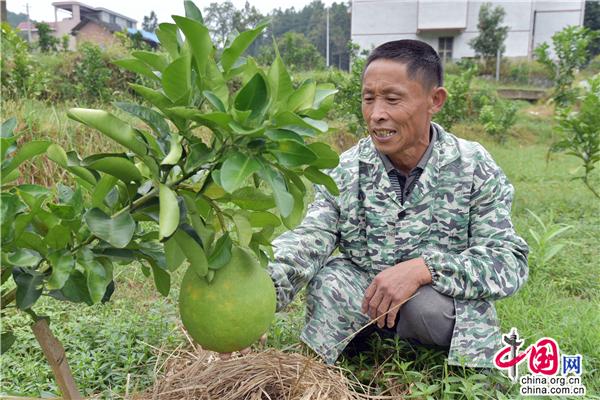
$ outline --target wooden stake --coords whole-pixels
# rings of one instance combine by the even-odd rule
[[[63,347],[59,340],[54,337],[49,327],[47,319],[41,317],[30,327],[42,349],[45,356],[53,371],[56,380],[65,400],[78,400],[82,399],[68,364],[65,352]]]

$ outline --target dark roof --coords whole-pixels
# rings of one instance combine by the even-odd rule
[[[72,28],[71,33],[73,33],[79,30],[88,23],[92,22],[97,24],[105,28],[112,33],[124,30],[120,25],[113,23],[108,23],[94,17],[82,16],[80,22],[76,26]]]

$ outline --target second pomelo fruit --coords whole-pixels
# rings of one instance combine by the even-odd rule
[[[276,297],[274,285],[266,270],[262,268],[252,253],[247,250],[233,246],[231,261],[216,271],[213,281],[208,283],[206,279],[199,276],[189,267],[183,278],[180,292],[179,303],[182,322],[193,339],[205,349],[220,352],[229,352],[241,350],[256,342],[267,330],[273,319],[276,307]]]

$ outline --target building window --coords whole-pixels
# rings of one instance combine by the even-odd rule
[[[444,64],[448,61],[452,60],[453,41],[453,37],[440,37],[438,45],[438,53]]]
[[[127,23],[128,28],[134,28],[133,22],[129,21]]]
[[[116,16],[114,15],[110,15],[110,23],[116,24]]]

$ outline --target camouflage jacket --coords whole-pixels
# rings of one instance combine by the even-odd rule
[[[527,244],[515,233],[510,216],[514,189],[504,174],[484,148],[477,143],[460,139],[434,124],[438,134],[430,159],[412,192],[402,205],[399,201],[370,138],[365,138],[341,156],[339,166],[329,172],[341,191],[336,198],[317,186],[315,199],[302,223],[294,230],[284,233],[274,241],[275,257],[268,268],[277,289],[279,310],[285,307],[299,290],[308,285],[306,324],[300,338],[329,363],[334,363],[349,341],[349,336],[369,322],[368,316],[361,313],[360,308],[365,290],[377,273],[402,261],[422,256],[432,272],[434,290],[454,298],[456,314],[455,326],[448,357],[450,365],[462,364],[473,367],[491,367],[493,357],[500,345],[500,333],[493,301],[515,293],[528,277]]]

